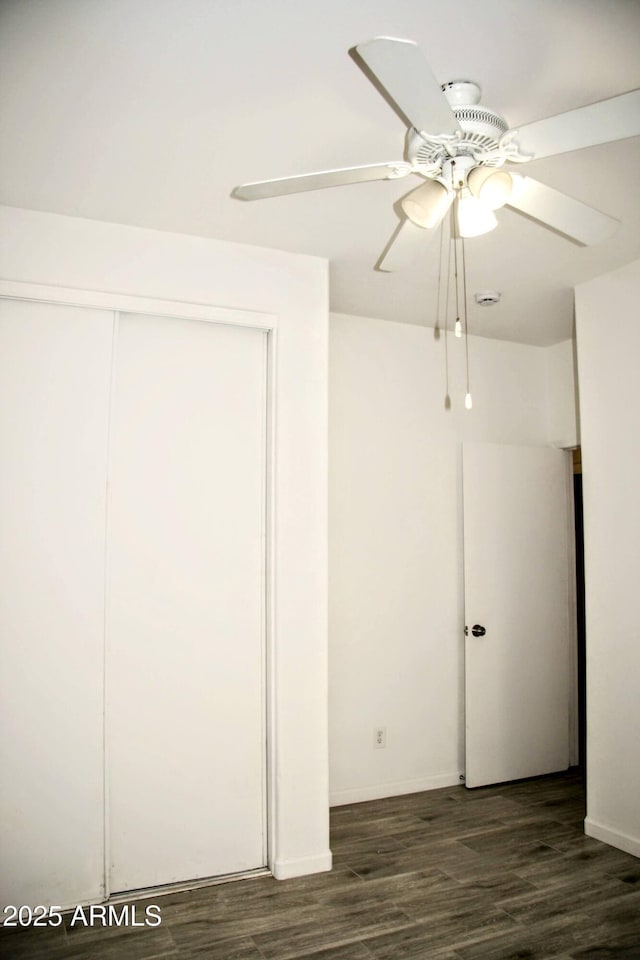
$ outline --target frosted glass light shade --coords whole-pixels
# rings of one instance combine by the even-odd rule
[[[401,202],[402,209],[411,222],[422,228],[433,228],[440,222],[452,203],[453,195],[444,184],[437,180],[428,180],[423,184],[404,198]]]
[[[497,220],[492,210],[486,206],[478,199],[470,195],[468,191],[463,191],[458,199],[457,210],[457,223],[459,235],[465,238],[469,238],[479,236],[489,232],[497,226]]]
[[[469,172],[467,179],[467,184],[473,196],[480,200],[488,207],[494,211],[508,202],[513,190],[513,181],[511,175],[503,170],[496,170],[486,167],[476,167]]]

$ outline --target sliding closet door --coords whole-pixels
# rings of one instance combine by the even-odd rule
[[[71,904],[101,897],[104,889],[103,832],[103,669],[106,470],[113,314],[96,310],[22,301],[0,300],[0,566],[0,897],[3,905]]]
[[[264,865],[265,733],[264,729],[265,429],[266,333],[247,328],[171,318],[121,315],[118,338],[110,473],[107,685],[110,875],[113,892],[248,870]]]

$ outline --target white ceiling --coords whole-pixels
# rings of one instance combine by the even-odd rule
[[[396,275],[372,270],[398,221],[392,204],[419,181],[368,183],[250,203],[233,200],[229,192],[239,183],[338,167],[402,159],[405,129],[397,116],[347,54],[349,47],[380,34],[417,40],[439,80],[474,79],[483,89],[482,102],[501,113],[512,127],[640,87],[640,1],[629,0],[323,0],[0,0],[0,46],[2,203],[284,249],[330,259],[332,310],[432,326],[435,320],[437,245],[427,246],[417,265]],[[585,249],[509,210],[499,211],[498,229],[467,244],[468,291],[494,289],[503,293],[500,304],[492,308],[469,307],[471,332],[544,346],[572,335],[572,285],[640,257],[640,137],[529,163],[525,172],[622,220],[614,239]]]

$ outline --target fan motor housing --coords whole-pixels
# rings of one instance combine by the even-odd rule
[[[453,106],[453,111],[466,136],[471,134],[475,140],[479,137],[487,138],[497,145],[500,138],[508,129],[506,121],[495,112],[479,104],[468,106]]]
[[[480,88],[475,82],[467,80],[455,80],[442,85],[442,89],[461,128],[462,134],[449,138],[439,138],[435,135],[427,139],[428,131],[424,136],[416,130],[409,130],[407,146],[407,157],[411,161],[428,166],[442,162],[447,156],[458,155],[467,155],[472,156],[478,151],[491,151],[496,150],[502,137],[509,129],[507,123],[501,115],[479,103],[481,92]],[[488,161],[489,166],[497,165],[495,161]]]
[[[481,88],[475,82],[467,80],[456,80],[442,84],[441,88],[458,122],[465,133],[491,138],[497,141],[508,129],[507,121],[494,111],[480,104]]]

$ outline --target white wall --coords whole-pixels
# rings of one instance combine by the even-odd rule
[[[274,469],[273,495],[274,523],[271,563],[276,585],[271,614],[275,638],[270,670],[273,760],[270,791],[275,797],[269,854],[276,877],[284,877],[330,868],[328,825],[326,578],[327,548],[326,519],[327,455],[327,264],[322,260],[200,238],[4,207],[0,209],[1,263],[2,279],[272,313],[276,321],[277,361],[271,389],[275,393],[276,422],[272,424]]]
[[[640,395],[638,384],[640,357],[640,260],[576,288],[576,317],[582,441],[585,553],[587,673],[587,804],[586,833],[640,856],[640,647],[636,601],[640,568]]]
[[[547,364],[547,386],[549,421],[548,434],[550,443],[560,448],[573,448],[580,444],[576,357],[574,340],[567,340],[546,348]]]
[[[337,314],[330,319],[330,779],[332,803],[343,803],[456,783],[463,768],[463,608],[460,450],[463,440],[543,445],[549,441],[549,421],[561,418],[554,406],[548,409],[549,360],[546,349],[471,337],[470,354],[473,411],[464,411],[464,344],[449,336],[451,410],[445,410],[445,342],[430,329]],[[374,727],[386,726],[387,748],[373,749]]]

